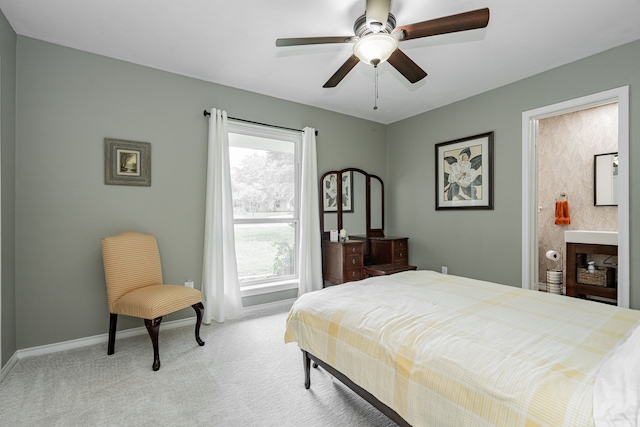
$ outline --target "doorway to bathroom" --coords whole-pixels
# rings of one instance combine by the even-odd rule
[[[567,280],[566,276],[567,256],[565,248],[565,230],[580,230],[618,232],[618,205],[596,205],[594,201],[594,162],[596,158],[618,152],[618,102],[607,104],[540,119],[538,123],[537,151],[538,161],[537,185],[538,191],[538,285],[540,290],[560,294],[566,294]],[[604,271],[613,279],[617,268],[617,257],[597,257],[597,265],[603,267],[596,272],[599,278]],[[602,299],[602,301],[615,304],[615,299]],[[585,280],[592,278],[590,274]]]
[[[629,304],[629,231],[628,126],[628,86],[524,112],[522,120],[523,136],[523,185],[522,212],[523,216],[522,277],[522,288],[538,289],[541,282],[544,289],[547,285],[547,271],[561,270],[562,283],[566,283],[564,275],[566,268],[564,229],[575,229],[606,231],[618,231],[618,279],[617,304],[626,308]],[[594,206],[594,154],[619,153],[617,173],[619,183],[618,206]],[[556,201],[566,202],[570,207],[571,225],[556,225]],[[558,279],[555,275],[551,280],[550,289],[557,290]]]

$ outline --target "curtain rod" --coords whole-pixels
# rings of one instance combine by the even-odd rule
[[[228,119],[230,119],[247,123],[260,125],[286,130],[294,131],[299,132],[303,132],[302,130],[285,127],[276,125],[262,123],[254,121],[243,119],[232,117],[228,117]],[[211,115],[211,113],[204,109],[203,114],[206,117]],[[318,136],[318,131],[316,130],[314,135]]]

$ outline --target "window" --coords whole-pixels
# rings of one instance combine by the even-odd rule
[[[297,258],[299,237],[299,149],[301,142],[301,133],[229,120],[229,147],[236,253],[241,290],[256,286],[263,288],[286,282],[295,283],[298,278]]]

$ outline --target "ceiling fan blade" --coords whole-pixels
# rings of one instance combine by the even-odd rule
[[[320,44],[341,43],[349,43],[357,41],[357,38],[353,36],[331,36],[329,37],[318,37],[296,38],[280,38],[276,40],[276,46],[279,47],[291,46],[308,45]]]
[[[390,0],[366,0],[366,21],[369,25],[373,22],[379,24],[382,29],[386,25],[390,11]]]
[[[415,83],[427,76],[427,73],[405,54],[400,49],[396,49],[387,61],[395,68],[411,83]]]
[[[477,10],[444,17],[398,27],[392,32],[395,33],[402,31],[403,35],[400,41],[456,32],[487,27],[489,20],[489,9],[485,8]]]
[[[354,55],[352,55],[334,74],[323,86],[323,88],[332,88],[337,86],[355,66],[360,60]]]

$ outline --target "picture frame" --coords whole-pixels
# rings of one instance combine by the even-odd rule
[[[142,142],[108,138],[104,138],[104,180],[106,185],[150,186],[151,186],[151,144],[147,142]]]
[[[322,184],[322,190],[323,206],[324,212],[337,212],[337,173],[331,173],[324,176]],[[341,173],[342,179],[342,212],[345,213],[353,212],[353,198],[352,177],[353,171]]]
[[[493,209],[493,156],[494,132],[492,131],[435,145],[435,184],[436,210],[467,209]]]

